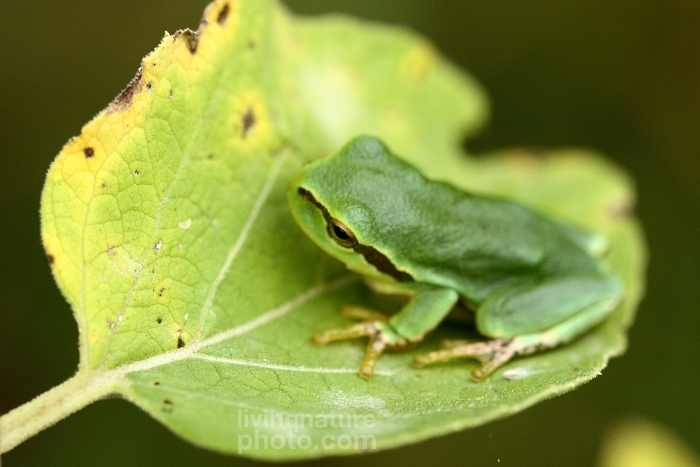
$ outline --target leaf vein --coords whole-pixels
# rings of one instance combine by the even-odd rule
[[[233,359],[213,356],[202,354],[195,354],[192,358],[214,362],[240,366],[256,367],[277,370],[300,372],[319,373],[330,374],[345,373],[354,374],[358,372],[357,368],[337,368],[315,367],[310,367],[289,365]],[[393,376],[396,372],[394,371],[387,371],[377,370],[374,375]]]
[[[245,242],[252,227],[267,199],[274,185],[278,178],[284,159],[283,155],[279,154],[271,169],[266,180],[236,241],[230,249],[226,259],[219,273],[210,288],[200,313],[200,320],[197,335],[197,340],[201,339],[204,326],[206,322],[207,313],[212,305],[219,286],[224,279],[230,268]]]
[[[190,358],[197,358],[197,352],[227,340],[247,333],[284,316],[295,309],[316,298],[326,293],[346,286],[359,280],[356,275],[349,275],[331,282],[323,283],[310,288],[305,292],[295,297],[283,304],[264,313],[242,325],[227,330],[214,335],[206,339],[195,342],[182,348],[165,353],[136,362],[120,366],[111,371],[118,373],[120,377],[129,373],[147,370]]]

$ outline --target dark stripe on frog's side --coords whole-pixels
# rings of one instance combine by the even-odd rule
[[[352,247],[354,251],[362,255],[368,263],[373,265],[377,270],[390,276],[400,282],[406,282],[414,280],[412,276],[404,271],[398,270],[386,256],[373,247],[364,245],[358,243]],[[319,209],[327,223],[331,222],[332,217],[324,206],[316,200],[312,193],[303,188],[298,188],[298,194]]]
[[[358,243],[353,247],[354,251],[363,255],[366,261],[374,266],[380,271],[391,276],[400,282],[405,282],[414,281],[413,277],[409,274],[396,268],[387,257],[373,247],[362,245]]]
[[[332,219],[327,209],[315,199],[315,197],[309,191],[305,189],[300,187],[298,190],[298,194],[303,198],[307,200],[322,212],[324,218],[327,223]]]

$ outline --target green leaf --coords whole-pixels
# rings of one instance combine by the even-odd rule
[[[143,61],[141,71],[123,93],[65,146],[50,169],[42,199],[42,236],[56,280],[74,311],[80,332],[80,368],[77,378],[96,389],[84,404],[111,392],[127,398],[187,440],[215,450],[271,459],[301,458],[388,448],[476,425],[517,412],[545,398],[568,391],[596,376],[610,358],[624,351],[625,335],[642,292],[645,252],[640,227],[629,214],[634,198],[626,175],[595,155],[574,150],[538,155],[516,152],[469,160],[460,153],[461,138],[476,131],[486,118],[487,102],[477,83],[439,56],[429,43],[405,30],[336,17],[309,20],[292,17],[274,2],[258,0],[217,0],[206,10],[200,31],[170,35]],[[439,338],[464,335],[464,328],[446,325],[415,351],[381,357],[374,380],[364,382],[355,371],[364,354],[363,342],[344,342],[316,350],[308,340],[317,331],[347,324],[337,311],[346,303],[372,306],[374,299],[358,279],[311,244],[293,222],[284,196],[288,181],[303,163],[335,151],[351,137],[365,133],[376,135],[430,176],[467,188],[506,195],[611,236],[610,265],[625,279],[627,299],[606,323],[566,347],[511,362],[479,385],[467,377],[476,362],[458,362],[417,370],[410,365],[414,353],[434,349]]]

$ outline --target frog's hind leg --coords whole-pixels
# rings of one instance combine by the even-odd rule
[[[483,362],[480,368],[473,370],[471,374],[472,381],[478,382],[482,380],[513,357],[518,354],[519,345],[514,343],[514,339],[493,339],[495,340],[480,342],[468,342],[450,341],[440,350],[417,356],[414,359],[414,367],[421,368],[430,364],[447,361],[456,358],[472,358],[477,359]]]
[[[443,362],[456,358],[473,358],[481,361],[482,365],[471,372],[471,379],[476,382],[480,382],[515,356],[530,354],[555,347],[568,341],[580,334],[579,330],[584,329],[596,324],[611,311],[619,301],[608,300],[591,306],[569,319],[543,332],[479,342],[449,341],[442,345],[442,349],[414,357],[414,366],[421,368],[432,363]]]
[[[541,284],[537,288],[523,287],[516,287],[507,291],[480,310],[489,312],[488,306],[499,308],[493,314],[501,313],[515,302],[520,305],[537,304],[553,305],[547,300],[536,300],[544,295],[549,299],[554,295],[565,298],[563,293],[571,290],[572,284],[582,286],[597,285],[590,288],[587,302],[569,317],[562,320],[555,324],[547,324],[538,332],[524,332],[509,336],[507,335],[488,341],[481,342],[447,341],[441,350],[418,356],[414,359],[414,365],[420,367],[457,358],[474,358],[483,362],[480,367],[472,371],[471,378],[477,383],[515,356],[530,354],[566,343],[602,321],[618,304],[622,295],[622,290],[617,279],[610,276],[598,276],[599,284],[594,278],[586,277],[581,280],[574,278],[564,278]],[[542,311],[533,309],[524,311]]]

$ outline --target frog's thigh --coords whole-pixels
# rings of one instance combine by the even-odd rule
[[[476,323],[479,332],[486,336],[497,338],[507,338],[546,330],[579,314],[585,315],[571,321],[581,329],[568,329],[574,335],[579,334],[602,320],[619,302],[623,293],[622,283],[615,276],[593,273],[563,276],[511,286],[484,302],[477,310]]]
[[[412,298],[401,310],[400,312],[390,318],[389,323],[395,332],[405,339],[413,342],[420,341],[425,335],[436,327],[448,315],[450,311],[457,302],[459,298],[458,293],[450,289],[437,289],[419,293]]]

